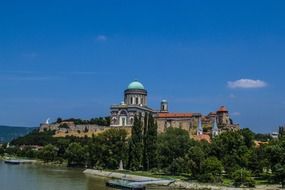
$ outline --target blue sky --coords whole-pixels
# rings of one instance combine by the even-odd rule
[[[107,1],[8,1],[0,3],[0,124],[27,126],[36,126],[50,117],[53,121],[58,117],[77,117],[86,118],[109,115],[109,105],[121,102],[123,91],[133,79],[139,79],[149,91],[149,105],[154,108],[159,108],[160,99],[168,99],[171,112],[200,112],[206,114],[225,104],[232,113],[232,118],[243,127],[248,127],[257,132],[269,132],[277,129],[278,125],[285,123],[285,91],[284,87],[285,53],[285,1],[253,0],[249,1],[243,0],[186,0],[174,1],[160,0],[152,1],[114,0]]]

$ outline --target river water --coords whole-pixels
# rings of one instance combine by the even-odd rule
[[[2,161],[0,161],[0,190],[108,190],[105,186],[106,179],[86,175],[81,172],[84,170],[76,169],[61,168],[49,166],[41,166],[32,164],[28,164],[12,165],[6,164]]]
[[[83,169],[75,169],[63,167],[50,166],[46,166],[35,164],[26,164],[14,165],[6,164],[0,160],[0,190],[114,190],[114,189],[106,187],[105,184],[108,179],[94,176],[90,175],[83,174]],[[148,186],[146,190],[168,189],[170,188],[165,188],[154,186]]]

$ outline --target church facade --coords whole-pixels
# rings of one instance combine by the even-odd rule
[[[204,140],[208,140],[209,136],[213,137],[224,131],[234,131],[239,130],[239,125],[233,123],[230,117],[229,112],[225,106],[221,106],[217,111],[209,113],[208,115],[203,115],[200,113],[191,113],[193,112],[185,113],[179,113],[169,112],[168,100],[162,100],[160,104],[160,110],[155,110],[149,107],[148,108],[147,99],[148,93],[143,84],[138,81],[134,81],[129,84],[127,88],[124,92],[124,101],[119,104],[111,106],[111,122],[110,127],[132,127],[133,125],[135,115],[141,114],[143,118],[147,113],[153,114],[154,117],[158,125],[158,132],[162,133],[169,127],[181,128],[189,132],[190,135],[194,137],[205,138]]]

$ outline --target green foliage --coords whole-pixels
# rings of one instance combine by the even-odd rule
[[[207,155],[202,147],[197,144],[196,146],[192,146],[189,150],[187,154],[187,157],[191,160],[189,165],[191,172],[193,176],[193,177],[197,177],[201,172],[202,163],[205,159]]]
[[[21,137],[20,137],[16,139],[11,141],[11,144],[14,145],[37,145],[44,146],[48,144],[54,144],[56,141],[56,139],[52,137],[54,135],[54,131],[51,131],[39,132],[39,129],[35,129],[35,130],[28,134],[28,135]]]
[[[56,160],[57,154],[57,148],[54,146],[50,144],[49,144],[45,146],[39,151],[39,158],[43,160],[45,162],[51,162]]]
[[[241,129],[240,132],[243,137],[243,139],[245,143],[245,145],[249,148],[251,148],[253,146],[253,142],[255,134],[248,128],[243,128],[245,129]]]
[[[275,182],[280,183],[282,184],[282,188],[285,188],[285,165],[283,165],[279,163],[277,164],[273,167],[273,178]]]
[[[258,147],[254,146],[253,140],[256,138],[267,139],[267,136],[256,135],[248,129],[243,129],[237,132],[226,132],[214,138],[211,143],[205,142],[196,142],[190,139],[188,132],[179,128],[167,128],[165,133],[157,134],[157,125],[151,115],[147,116],[142,123],[141,115],[134,118],[134,125],[132,129],[132,136],[128,138],[127,132],[123,129],[113,128],[91,138],[86,137],[82,138],[71,136],[63,138],[57,138],[53,137],[54,131],[39,132],[37,129],[25,136],[14,140],[11,147],[6,149],[5,146],[0,149],[0,155],[6,154],[24,157],[37,158],[43,159],[46,162],[56,161],[64,159],[68,161],[69,166],[78,166],[82,167],[86,165],[91,168],[104,169],[117,169],[121,159],[127,168],[135,171],[143,169],[147,171],[163,171],[173,175],[186,175],[203,182],[220,183],[223,179],[221,174],[224,170],[227,180],[233,180],[235,186],[245,186],[252,187],[255,183],[252,176],[258,177],[271,182],[282,183],[284,187],[285,159],[285,138],[269,141],[265,144]],[[39,151],[27,146],[20,147],[20,145],[41,145],[45,147]],[[102,118],[91,122],[103,124],[106,119]],[[76,120],[72,119],[78,123],[83,123],[88,121]]]
[[[113,169],[117,169],[119,166],[120,160],[122,160],[124,164],[125,162],[126,164],[127,156],[126,158],[127,152],[127,134],[126,130],[122,129],[114,129],[116,128],[105,131],[97,137],[98,139],[97,143],[101,144],[101,147],[98,147],[98,145],[95,145],[94,148],[99,148],[101,152],[100,154],[101,160],[100,162],[102,167],[107,168]]]
[[[234,181],[234,186],[237,187],[255,187],[255,182],[251,175],[251,172],[245,169],[240,169],[236,171],[235,171],[232,176],[232,177]]]
[[[63,121],[62,118],[58,117],[60,118],[57,118],[56,123],[61,123]]]
[[[82,146],[78,143],[71,143],[66,150],[65,155],[68,161],[68,165],[71,166],[81,166],[85,165],[86,161],[87,153],[87,148],[86,148]]]
[[[141,115],[140,113],[139,117],[135,116],[134,120],[134,124],[132,128],[132,131],[131,138],[129,141],[129,149],[128,168],[131,170],[138,170],[142,168],[142,163],[143,145],[143,140]]]
[[[153,117],[152,114],[147,114],[147,116],[145,118],[145,123],[143,141],[143,159],[142,157],[143,166],[144,170],[149,170],[157,167],[157,123],[155,122]]]
[[[64,119],[64,120],[60,118],[57,119],[56,123],[69,122],[74,122],[75,125],[80,125],[91,124],[95,124],[101,126],[110,126],[110,117],[100,117],[98,118],[91,118],[90,120],[74,119],[76,118]]]
[[[212,147],[211,151],[211,155],[215,156],[220,160],[222,161],[224,167],[226,172],[230,174],[236,170],[242,167],[247,167],[248,165],[249,154],[250,155],[249,149],[245,142],[245,137],[242,136],[240,132],[228,132],[222,134],[215,138],[213,140],[211,147]]]
[[[5,152],[5,150],[3,146],[1,146],[0,149],[0,156],[3,156]]]
[[[60,124],[59,127],[59,128],[68,129],[70,128],[67,123],[62,123],[64,124]]]
[[[60,157],[64,157],[66,149],[67,149],[71,141],[70,139],[66,138],[58,138],[56,143],[55,145],[57,146],[58,150],[58,156]]]
[[[269,134],[263,134],[257,133],[259,134],[255,134],[254,138],[255,140],[264,142],[271,141],[272,140],[272,136]]]
[[[205,182],[218,183],[222,182],[222,176],[223,166],[221,161],[220,161],[215,157],[210,157],[208,158],[202,162],[201,167],[201,173],[199,177],[198,177],[200,181]]]
[[[182,129],[178,128],[173,128],[171,127],[167,129],[165,133],[163,133],[158,136],[158,143],[159,167],[163,168],[167,168],[173,161],[174,160],[178,158],[183,158],[187,153],[191,145],[192,140],[191,142],[188,132]]]
[[[8,147],[10,148],[6,148],[4,149],[6,154],[14,156],[17,155],[17,154],[19,151],[20,150],[15,147]]]
[[[167,169],[168,172],[172,175],[188,174],[191,173],[189,165],[190,163],[185,159],[180,157],[175,159],[174,159],[170,165]]]

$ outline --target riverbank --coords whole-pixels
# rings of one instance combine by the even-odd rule
[[[178,188],[191,189],[204,190],[208,189],[215,190],[278,190],[282,188],[277,185],[259,185],[254,188],[238,188],[209,184],[200,183],[192,181],[186,181],[178,179],[175,182],[169,186],[172,188]],[[86,169],[83,173],[90,175],[98,176],[100,177],[111,178],[129,180],[134,181],[155,180],[162,180],[167,178],[160,178],[145,176],[130,174],[122,172],[105,171],[101,170]]]
[[[1,156],[0,157],[0,161],[16,161],[21,164],[31,164],[39,162],[37,161],[39,160],[25,158],[17,157]]]
[[[122,179],[134,181],[161,180],[165,180],[165,179],[169,180],[171,178],[176,179],[175,183],[171,184],[171,187],[175,189],[175,188],[194,189],[201,189],[226,190],[247,190],[251,189],[256,190],[277,190],[281,189],[281,185],[257,185],[256,188],[235,188],[230,186],[222,185],[217,185],[200,183],[196,181],[187,181],[187,180],[186,176],[185,178],[177,176],[173,176],[156,175],[152,173],[124,171],[110,171],[100,170],[86,169],[83,173],[90,175],[108,178]],[[67,163],[65,162],[45,162],[41,160],[34,160],[32,164],[58,168],[62,167],[67,168]],[[9,157],[3,156],[5,157],[0,157],[0,160],[11,159],[27,160],[25,159],[27,158],[13,157]]]
[[[66,161],[62,162],[57,161],[51,162],[44,162],[43,160],[37,159],[32,159],[23,157],[11,156],[0,156],[0,161],[11,160],[15,160],[20,162],[20,164],[32,164],[44,166],[59,167],[66,167],[67,169],[67,163]]]
[[[139,181],[156,180],[160,179],[162,178],[157,178],[151,177],[141,176],[129,174],[116,172],[106,171],[101,170],[85,169],[83,173],[91,175],[95,175],[95,176],[111,178],[119,179],[123,179],[133,181]]]

